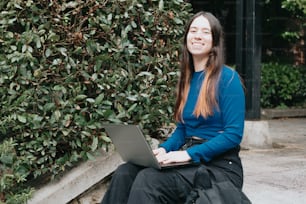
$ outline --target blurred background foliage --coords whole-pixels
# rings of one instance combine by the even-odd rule
[[[263,5],[262,10],[262,56],[261,77],[261,108],[306,108],[306,51],[305,47],[306,37],[306,1],[302,0],[286,0],[276,1],[266,0]]]
[[[272,62],[270,61],[278,62],[282,64],[295,65],[293,66],[301,65],[305,66],[305,56],[306,52],[305,48],[306,32],[306,1],[302,0],[286,0],[276,1],[266,0],[263,6],[262,11],[262,40],[263,52],[262,54],[264,62]]]
[[[262,63],[261,70],[261,98],[260,96],[261,107],[268,108],[305,108],[306,106],[306,70],[305,66],[293,66],[289,64],[281,64],[277,62],[271,62],[269,63]]]

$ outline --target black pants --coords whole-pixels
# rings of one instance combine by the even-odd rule
[[[113,176],[109,187],[101,203],[106,204],[161,204],[172,203],[174,204],[183,203],[193,187],[194,180],[194,176],[199,166],[191,166],[159,170],[151,168],[146,168],[131,164],[132,163],[125,163],[118,167]],[[210,162],[200,165],[205,165],[212,173],[212,178],[214,177],[213,172],[217,171],[221,172],[238,187],[242,189],[243,177],[243,173],[240,159],[238,155],[239,153],[239,148],[235,148],[221,155]]]

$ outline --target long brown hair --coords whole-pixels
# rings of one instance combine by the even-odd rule
[[[205,17],[208,21],[211,27],[212,38],[213,42],[212,46],[206,66],[205,71],[205,78],[203,82],[196,106],[195,105],[194,114],[197,117],[202,116],[205,118],[213,114],[214,109],[218,108],[217,95],[218,83],[220,75],[221,69],[224,63],[224,55],[223,34],[223,30],[221,25],[219,21],[215,16],[208,12],[201,11],[195,14],[189,21],[186,26],[183,42],[182,55],[180,65],[180,76],[178,84],[177,96],[176,101],[174,117],[175,117],[176,121],[183,121],[182,114],[187,98],[190,86],[190,82],[194,69],[193,59],[187,48],[187,35],[189,31],[190,27],[192,23],[197,17],[201,16]]]

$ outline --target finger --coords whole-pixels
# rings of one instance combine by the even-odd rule
[[[160,154],[162,155],[157,155],[156,157],[159,163],[163,163],[167,161],[168,159],[169,161],[169,158],[167,154],[166,155],[164,154]]]
[[[161,162],[164,164],[169,164],[175,162],[173,160],[169,158],[170,159],[166,159]]]
[[[158,151],[159,150],[155,149],[152,151],[154,155],[158,155]]]
[[[157,156],[156,154],[156,158],[159,163],[160,163],[164,160],[163,156],[158,154]]]
[[[171,153],[169,154],[163,155],[161,158],[161,162],[166,164],[175,162],[175,159]]]

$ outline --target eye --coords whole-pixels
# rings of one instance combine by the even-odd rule
[[[196,29],[190,29],[190,31],[188,32],[192,33],[196,33],[197,32]]]
[[[209,30],[205,30],[202,32],[206,35],[210,35],[211,33],[211,31]]]

